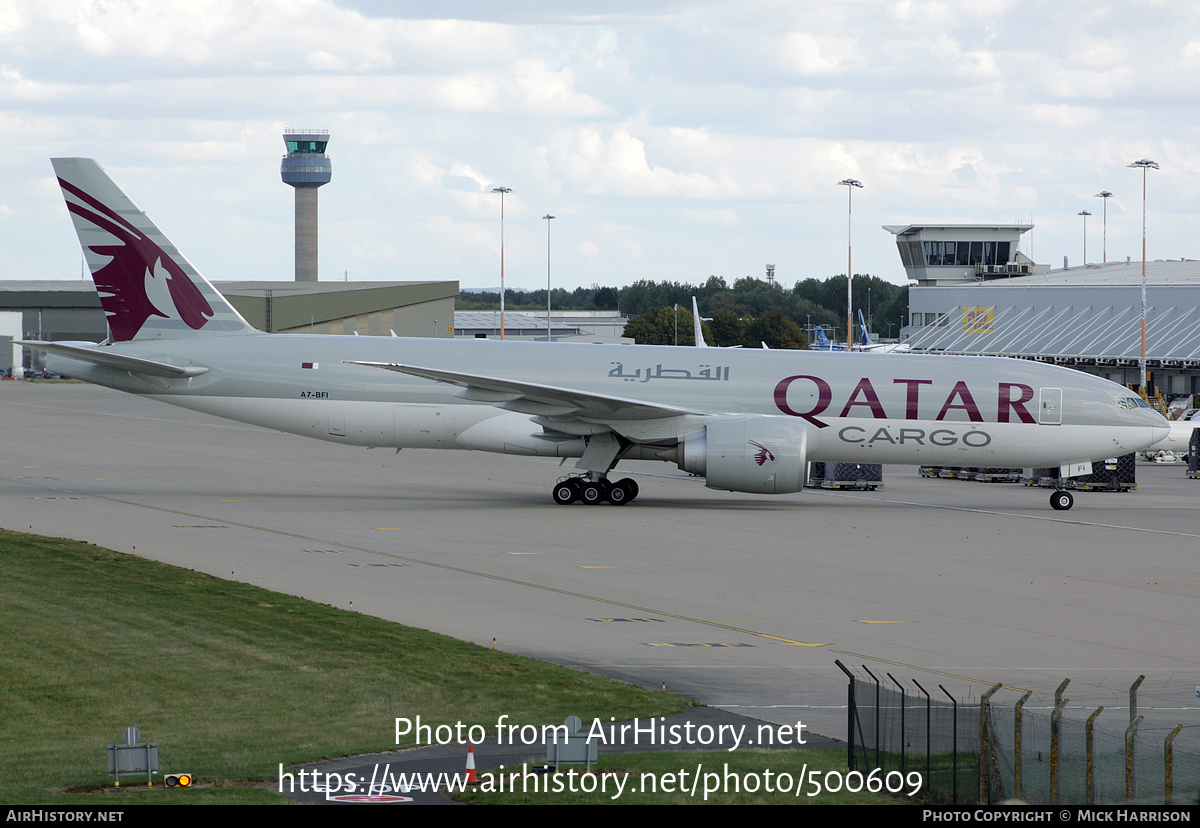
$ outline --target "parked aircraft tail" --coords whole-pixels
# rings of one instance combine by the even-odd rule
[[[144,213],[112,181],[96,161],[83,158],[60,158],[51,160],[106,315],[113,341],[172,339],[217,335],[244,334],[256,332],[212,285],[185,258]]]
[[[833,342],[827,336],[822,326],[816,325],[814,331],[816,338],[816,345],[814,350],[833,350],[835,346]]]
[[[699,314],[696,298],[692,296],[692,309],[694,325],[694,345],[697,347],[709,347],[704,338],[702,330],[702,320]]]
[[[861,309],[857,309],[859,336],[859,345],[864,349],[869,348],[874,344],[870,337],[865,323]]]

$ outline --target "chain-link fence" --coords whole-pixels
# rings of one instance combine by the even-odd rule
[[[1039,805],[1133,804],[1195,804],[1200,801],[1200,754],[1173,745],[1182,725],[1167,732],[1140,733],[1141,716],[1124,729],[1096,722],[1102,707],[1083,719],[1066,717],[1062,683],[1050,713],[1025,708],[1030,692],[1015,701],[993,701],[998,684],[977,701],[961,703],[940,685],[925,687],[913,678],[902,684],[889,673],[876,674],[864,666],[859,674],[836,662],[848,678],[848,758],[850,769],[866,774],[873,770],[922,773],[929,800],[962,805],[1020,800]]]

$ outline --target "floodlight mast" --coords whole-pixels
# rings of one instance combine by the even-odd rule
[[[1087,223],[1086,221],[1087,217],[1092,215],[1089,211],[1083,210],[1078,213],[1078,215],[1083,217],[1083,264],[1085,268],[1087,264],[1086,246],[1087,240]]]
[[[547,223],[547,320],[546,324],[547,336],[547,342],[551,342],[551,323],[550,319],[551,307],[551,249],[550,222],[557,217],[549,213],[542,217]]]
[[[508,193],[512,192],[512,188],[502,187],[493,188],[492,192],[501,194],[500,251],[500,336],[501,340],[505,340],[505,328],[504,324],[505,310],[504,265],[504,196]]]
[[[1107,204],[1107,200],[1114,196],[1110,191],[1104,190],[1094,196],[1103,199],[1103,225],[1102,246],[1103,258],[1101,262],[1106,263],[1106,226]]]
[[[1142,245],[1141,296],[1141,355],[1139,363],[1140,381],[1140,392],[1143,398],[1147,400],[1146,341],[1146,325],[1147,307],[1146,284],[1146,175],[1148,169],[1159,170],[1159,165],[1154,161],[1144,158],[1127,165],[1130,168],[1140,168],[1143,173]]]
[[[846,349],[850,351],[853,338],[852,305],[852,247],[851,243],[852,223],[852,193],[855,188],[863,188],[863,184],[856,179],[848,178],[837,183],[848,187],[848,235],[847,296],[847,330]]]

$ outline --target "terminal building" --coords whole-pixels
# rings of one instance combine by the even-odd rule
[[[1039,268],[1017,250],[1020,236],[1032,228],[1031,224],[992,225],[957,224],[953,225],[923,225],[883,226],[896,236],[897,246],[908,277],[921,286],[972,283],[1047,271],[1048,267]]]
[[[896,236],[901,259],[909,277],[917,283],[909,288],[909,324],[901,330],[901,339],[913,352],[1010,356],[1067,365],[1135,388],[1140,384],[1142,262],[1129,260],[1054,269],[1034,263],[1017,251],[1017,241],[1032,225],[913,225],[884,227]],[[1200,260],[1182,259],[1146,262],[1146,354],[1148,394],[1159,392],[1165,397],[1200,394]]]

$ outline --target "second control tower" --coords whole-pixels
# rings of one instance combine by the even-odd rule
[[[324,155],[329,138],[328,130],[288,130],[282,135],[288,151],[281,162],[281,175],[283,182],[295,188],[295,281],[318,281],[317,255],[318,251],[318,188],[331,180],[331,161]]]

